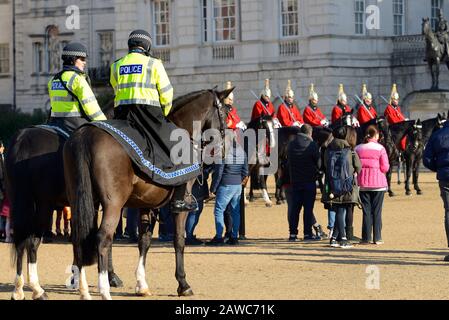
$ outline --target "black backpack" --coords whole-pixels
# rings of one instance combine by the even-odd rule
[[[354,176],[350,172],[350,168],[351,164],[349,161],[351,155],[352,157],[352,149],[347,148],[340,150],[328,150],[328,157],[326,170],[326,174],[328,185],[329,191],[331,195],[331,198],[343,196],[343,195],[352,193],[353,189]]]

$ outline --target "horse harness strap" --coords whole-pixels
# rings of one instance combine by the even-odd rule
[[[79,110],[83,118],[87,119],[89,121],[91,120],[89,116],[87,115],[82,106],[82,104],[78,97],[68,88],[66,84],[62,79],[62,75],[63,75],[65,71],[61,71],[55,75],[53,79],[56,80],[60,81],[65,90],[71,95],[73,99],[78,102],[79,106]]]

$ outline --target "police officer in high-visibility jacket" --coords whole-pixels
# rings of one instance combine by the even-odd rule
[[[170,122],[166,117],[171,112],[174,91],[161,60],[152,57],[150,53],[152,43],[152,39],[149,33],[143,30],[135,30],[130,35],[128,41],[129,53],[111,65],[110,83],[115,92],[115,119],[126,120],[142,134],[150,146],[154,138],[165,153],[169,155],[176,142],[170,140],[171,131],[178,129],[176,125]],[[171,212],[196,211],[196,204],[185,201],[186,183],[175,188],[171,204]]]
[[[87,76],[85,72],[86,68],[86,60],[88,56],[86,47],[79,43],[69,43],[63,50],[62,54],[63,66],[63,70],[57,74],[49,81],[48,86],[51,108],[51,116],[48,124],[57,126],[65,130],[70,133],[85,123],[93,121],[106,120],[106,117],[100,108],[93,92],[89,84]]]

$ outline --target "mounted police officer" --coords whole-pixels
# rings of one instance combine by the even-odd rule
[[[170,158],[171,148],[176,144],[169,139],[172,130],[179,129],[166,118],[171,111],[174,91],[161,60],[152,57],[150,53],[152,43],[152,39],[149,33],[143,30],[135,30],[130,35],[128,41],[129,53],[112,64],[110,82],[115,92],[115,119],[125,120],[142,134],[146,141],[148,146],[154,146],[154,141]],[[175,188],[171,204],[171,212],[196,211],[196,204],[184,202],[186,183]]]
[[[69,133],[72,132],[85,123],[93,121],[106,120],[106,117],[100,108],[89,83],[89,79],[86,73],[86,67],[88,55],[86,47],[79,43],[69,43],[63,50],[62,54],[63,66],[63,70],[57,74],[49,81],[48,85],[51,107],[51,116],[48,124],[56,126],[61,128]]]

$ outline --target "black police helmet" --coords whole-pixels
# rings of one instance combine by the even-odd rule
[[[149,53],[152,45],[152,39],[150,34],[144,30],[134,30],[130,35],[128,41],[128,45],[129,49],[135,48],[137,47],[141,47],[148,53]]]

